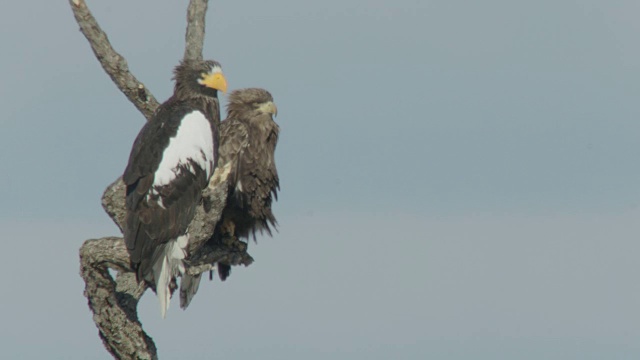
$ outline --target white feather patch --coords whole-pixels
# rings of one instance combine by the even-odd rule
[[[192,160],[206,171],[207,180],[209,179],[213,171],[214,141],[209,121],[201,111],[193,111],[183,118],[175,136],[170,139],[168,146],[163,153],[162,159],[155,173],[153,186],[161,186],[166,185],[176,178],[179,165],[186,165],[192,173],[195,171],[189,161]]]
[[[186,255],[186,249],[189,239],[189,234],[179,237],[164,244],[161,250],[162,253],[153,265],[153,271],[156,288],[156,292],[159,299],[162,318],[166,318],[166,313],[170,304],[171,293],[170,288],[171,279],[184,274],[185,270],[183,260]]]

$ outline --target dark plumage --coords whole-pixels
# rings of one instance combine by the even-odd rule
[[[229,189],[227,202],[217,231],[222,234],[248,239],[250,235],[255,239],[257,230],[272,235],[272,229],[276,228],[277,222],[271,208],[273,200],[278,198],[279,180],[274,157],[280,129],[272,117],[278,113],[270,92],[257,88],[248,88],[234,91],[230,94],[227,109],[227,118],[221,123],[220,167],[231,167],[228,179]],[[230,274],[230,266],[218,263],[219,274],[223,281]]]
[[[156,291],[161,302],[162,314],[164,318],[171,294],[169,287],[176,277],[184,271],[182,260],[186,255],[186,246],[188,242],[187,228],[201,199],[201,192],[207,185],[218,160],[218,130],[220,118],[217,90],[226,91],[226,81],[222,75],[220,65],[214,61],[187,61],[177,66],[174,72],[175,86],[173,95],[159,107],[151,120],[145,124],[135,140],[123,178],[126,188],[126,223],[124,234],[126,244],[139,281],[144,280]]]

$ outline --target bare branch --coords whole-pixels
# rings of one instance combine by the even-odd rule
[[[120,177],[107,187],[102,196],[102,206],[105,211],[119,228],[122,233],[123,231],[126,213],[125,204],[126,196],[125,195],[126,188],[121,177]]]
[[[228,185],[227,180],[230,173],[230,163],[226,166],[216,168],[207,188],[202,192],[202,201],[196,210],[194,217],[188,228],[189,238],[188,254],[193,254],[213,235],[216,225],[222,215],[222,211],[226,203]]]
[[[110,237],[95,240],[87,240],[80,249],[81,275],[86,285],[84,293],[88,300],[88,304],[94,315],[93,319],[99,330],[99,334],[107,350],[117,359],[125,360],[144,359],[157,359],[157,352],[154,342],[144,331],[137,317],[136,306],[145,289],[144,285],[131,285],[131,279],[135,284],[135,277],[131,274],[127,291],[117,292],[116,285],[108,271],[108,267],[124,269],[129,268],[129,257],[125,245],[121,238]]]
[[[187,28],[185,38],[185,45],[184,60],[202,60],[203,56],[202,54],[205,32],[205,20],[208,4],[208,0],[190,0],[187,12]]]
[[[115,51],[111,45],[106,34],[101,29],[96,20],[89,10],[84,0],[69,0],[76,20],[80,27],[80,29],[89,42],[96,57],[105,71],[111,78],[116,85],[147,119],[149,120],[159,105],[156,99],[146,87],[130,73],[125,58]]]

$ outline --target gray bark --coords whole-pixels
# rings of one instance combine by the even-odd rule
[[[137,78],[130,73],[126,59],[114,50],[110,43],[106,34],[100,27],[87,6],[84,0],[69,0],[75,18],[82,32],[88,40],[95,55],[105,71],[120,90],[137,108],[145,117],[146,119],[150,119],[159,104],[155,98]]]
[[[129,256],[122,237],[105,237],[85,241],[80,250],[80,273],[85,283],[85,294],[100,336],[106,349],[117,359],[157,359],[157,349],[151,337],[147,335],[138,319],[137,312],[138,301],[147,289],[144,284],[138,284],[130,266]],[[191,275],[196,275],[210,270],[219,261],[232,265],[249,265],[253,260],[246,250],[246,244],[229,238],[219,243],[206,242],[212,235],[225,203],[228,169],[216,169],[208,188],[203,191],[203,199],[189,228],[190,238],[187,272]],[[83,0],[69,0],[74,16],[100,64],[116,85],[138,109],[146,119],[150,119],[159,104],[149,90],[129,72],[125,58],[116,52]],[[191,0],[187,12],[187,26],[184,59],[202,59],[202,51],[205,29],[205,17],[208,0]],[[119,177],[105,191],[102,198],[102,207],[122,231],[125,214],[125,186]],[[108,268],[118,270],[115,281],[109,273]]]
[[[185,37],[185,45],[184,60],[202,60],[203,56],[202,54],[205,32],[205,17],[209,0],[191,0],[187,10],[187,27]]]

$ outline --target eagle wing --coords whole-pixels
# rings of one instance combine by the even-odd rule
[[[195,209],[201,197],[201,191],[206,185],[215,164],[214,153],[215,143],[210,124],[202,113],[190,110],[185,107],[176,106],[160,109],[154,118],[145,125],[135,141],[123,179],[127,187],[126,196],[126,213],[125,242],[130,253],[131,261],[137,269],[138,279],[147,278],[156,259],[155,250],[161,245],[184,234],[195,213]]]
[[[231,167],[228,179],[230,189],[234,189],[237,185],[240,173],[239,168],[241,162],[240,160],[244,152],[249,145],[249,135],[247,126],[241,122],[233,118],[229,118],[222,122],[220,128],[220,139],[219,156],[221,167],[231,162]]]
[[[274,197],[277,201],[277,192],[279,188],[279,179],[275,163],[275,151],[279,134],[279,128],[269,115],[262,114],[263,119],[253,119],[260,125],[251,127],[252,131],[249,135],[251,145],[241,154],[240,163],[240,171],[244,197],[244,201],[248,206],[249,215],[258,221],[252,229],[254,240],[256,230],[265,230],[270,236],[272,232],[271,227],[277,227],[277,222],[271,208]]]
[[[221,134],[220,159],[226,163],[232,163],[229,178],[229,197],[226,214],[231,217],[235,224],[238,236],[245,237],[251,232],[255,237],[255,230],[265,230],[271,235],[271,226],[275,227],[277,223],[271,209],[272,199],[277,197],[277,191],[279,187],[279,181],[274,159],[275,148],[278,138],[279,129],[276,123],[269,117],[265,119],[253,119],[262,126],[250,126],[234,118],[229,118],[221,123]]]

